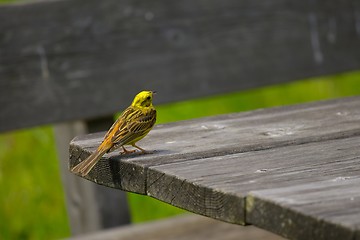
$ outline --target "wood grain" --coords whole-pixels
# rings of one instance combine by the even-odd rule
[[[148,183],[147,194],[151,196],[187,210],[217,219],[239,224],[250,223],[256,224],[256,222],[248,221],[244,212],[246,205],[245,199],[250,191],[262,189],[268,189],[293,186],[301,184],[346,177],[357,176],[360,172],[360,158],[359,137],[350,138],[282,147],[254,152],[250,152],[193,160],[185,162],[169,163],[158,166],[150,167],[148,171]],[[269,218],[269,222],[274,220]],[[360,213],[356,216],[360,217]]]
[[[360,158],[358,153],[354,168],[358,172],[347,172],[345,168],[336,170],[343,173],[332,179],[285,187],[251,192],[247,199],[247,220],[252,223],[264,229],[268,229],[285,237],[291,239],[333,239],[356,240],[360,239],[360,194],[359,187],[360,181],[359,174],[360,170],[358,164]],[[351,169],[350,162],[346,168]]]
[[[0,123],[0,131],[68,120],[91,118],[112,114],[126,107],[136,93],[143,89],[158,90],[157,104],[240,90],[327,74],[331,74],[360,68],[360,47],[358,26],[360,6],[352,0],[307,1],[285,0],[261,1],[245,0],[241,1],[189,0],[174,2],[158,0],[149,1],[111,0],[104,1],[88,0],[59,0],[55,1],[42,1],[30,4],[4,5],[0,7]]]
[[[341,177],[355,176],[360,173],[359,155],[360,131],[359,125],[360,117],[360,97],[342,99],[241,113],[194,120],[157,126],[140,145],[150,150],[155,150],[154,154],[120,156],[116,153],[110,153],[103,158],[86,178],[100,184],[148,195],[181,208],[217,219],[239,224],[247,224],[246,201],[249,192],[259,190],[286,187],[331,180]],[[70,166],[74,165],[93,151],[101,141],[103,133],[76,138],[71,144],[71,153]]]

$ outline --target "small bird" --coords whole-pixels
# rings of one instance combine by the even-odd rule
[[[145,150],[136,145],[136,143],[148,134],[156,122],[156,111],[152,104],[153,94],[156,92],[150,91],[142,91],[136,95],[131,105],[126,109],[124,111],[114,123],[106,134],[103,141],[94,153],[93,153],[86,159],[71,169],[72,172],[82,176],[86,176],[105,153],[111,152],[121,147],[123,150],[122,154],[126,154],[134,152],[137,150],[130,151],[125,149],[124,145],[130,145],[138,149],[143,153],[147,153]]]

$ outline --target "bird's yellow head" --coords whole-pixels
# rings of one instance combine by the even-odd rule
[[[139,93],[138,93],[135,97],[132,103],[132,106],[135,107],[143,108],[144,107],[151,107],[152,105],[153,94],[156,92],[150,91],[143,91]]]

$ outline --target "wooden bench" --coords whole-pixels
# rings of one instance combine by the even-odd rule
[[[121,156],[117,153],[107,154],[86,177],[93,182],[110,187],[147,195],[195,213],[241,225],[252,224],[291,239],[353,239],[359,233],[360,209],[359,175],[360,171],[360,97],[337,100],[233,114],[199,119],[156,126],[150,135],[141,142],[149,149],[155,150],[154,154]],[[93,152],[102,139],[104,132],[76,138],[72,142],[70,148],[70,166],[73,166]]]
[[[62,0],[0,6],[0,16],[7,21],[0,21],[0,79],[4,79],[0,92],[0,131],[4,131],[56,122],[56,134],[73,235],[130,222],[123,192],[94,185],[67,172],[68,143],[75,135],[106,130],[113,120],[112,114],[126,107],[134,95],[142,89],[158,90],[157,104],[165,103],[287,82],[308,77],[360,69],[359,24],[359,3],[348,0],[333,0],[325,2],[307,2],[274,0],[270,2],[254,1],[198,1],[186,0],[177,3],[157,0],[133,2],[129,1]],[[293,173],[271,171],[272,167],[263,165],[264,161],[259,161],[253,177],[263,176],[264,184],[276,178],[280,183],[260,189],[251,184],[239,192],[227,187],[234,174],[223,173],[231,177],[221,185],[207,185],[199,180],[196,172],[187,174],[187,165],[193,169],[198,165],[211,167],[205,159],[218,164],[232,157],[250,158],[275,159],[274,165],[282,163],[273,151],[286,152],[300,161],[296,153],[306,146],[318,156],[316,143],[335,151],[328,143],[341,144],[355,148],[357,132],[356,98],[345,100],[266,110],[158,126],[142,143],[158,152],[152,155],[121,158],[112,154],[106,156],[89,176],[90,180],[109,186],[149,195],[200,214],[235,223],[250,223],[291,238],[306,236],[299,233],[302,226],[286,222],[282,225],[270,226],[275,223],[271,209],[284,211],[283,216],[294,214],[308,219],[314,219],[310,214],[299,214],[291,204],[294,200],[279,204],[281,194],[306,187],[306,175],[298,175],[298,188],[286,188],[283,184],[296,184],[286,179]],[[72,141],[71,165],[87,156],[100,141],[103,132]],[[348,183],[357,180],[336,174],[316,178],[320,185]],[[192,127],[202,138],[196,142],[194,138],[169,140],[177,130]],[[328,228],[328,219],[321,220],[318,235]],[[239,132],[243,134],[223,137],[220,145],[215,136]],[[181,194],[175,196],[169,188],[180,186]],[[325,115],[329,125],[316,125]],[[354,228],[339,225],[341,229],[354,233]],[[236,214],[227,206],[238,206]],[[307,174],[312,170],[293,169]],[[344,110],[349,103],[353,108],[348,111]],[[307,123],[291,121],[298,118]],[[305,128],[311,123],[312,131]],[[304,116],[295,115],[301,110]],[[282,190],[275,191],[276,185]],[[327,112],[328,107],[335,112]],[[236,125],[237,121],[246,125]],[[81,209],[79,202],[85,203]],[[287,207],[276,208],[282,204]],[[286,196],[298,196],[294,193]],[[310,224],[310,220],[302,224]]]

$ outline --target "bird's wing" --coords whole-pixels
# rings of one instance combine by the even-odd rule
[[[124,145],[129,143],[149,132],[155,123],[156,119],[156,110],[152,109],[144,114],[141,110],[129,107],[125,112],[119,119],[118,125],[115,130],[118,130],[114,134],[111,140],[114,144],[119,145]]]
[[[104,139],[98,148],[99,152],[104,150],[108,152],[111,151],[116,143],[113,140],[116,136],[120,138],[121,135],[126,135],[128,131],[127,130],[127,126],[126,128],[127,123],[126,121],[127,117],[133,113],[133,109],[129,107],[123,111],[123,112],[113,124],[108,131],[104,137]]]
[[[113,124],[106,134],[104,138],[104,141],[109,138],[112,140],[114,137],[114,136],[118,135],[121,131],[123,129],[125,130],[127,124],[126,120],[130,114],[131,115],[133,112],[133,108],[129,107],[128,108],[123,111],[123,112]]]

